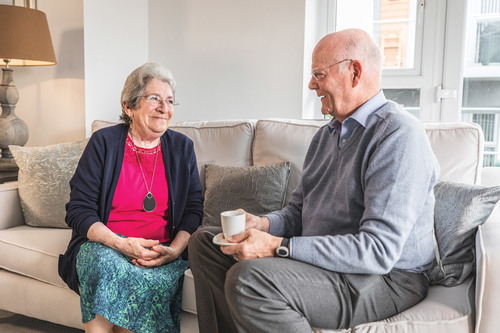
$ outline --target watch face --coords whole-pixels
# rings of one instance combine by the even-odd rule
[[[277,255],[281,257],[287,257],[289,253],[288,252],[288,248],[286,247],[281,246],[277,248]]]

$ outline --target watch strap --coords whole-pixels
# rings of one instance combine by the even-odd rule
[[[283,238],[283,239],[280,246],[288,247],[290,240],[289,238]]]

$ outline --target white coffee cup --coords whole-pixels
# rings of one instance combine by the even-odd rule
[[[245,231],[246,214],[244,212],[236,210],[226,211],[221,213],[221,224],[224,236],[224,238],[227,238],[237,234]]]

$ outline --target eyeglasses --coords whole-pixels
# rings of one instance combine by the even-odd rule
[[[162,99],[158,96],[154,94],[150,94],[152,95],[143,96],[139,96],[146,99],[148,103],[149,103],[153,106],[158,107],[160,107],[163,101],[167,107],[168,108],[172,108],[175,106],[179,105],[179,103],[175,103],[175,100],[171,98]]]
[[[340,61],[326,67],[318,70],[316,71],[311,71],[311,75],[318,81],[320,81],[324,79],[328,74],[326,73],[321,73],[324,71],[338,64],[348,61],[352,62],[354,60],[352,59],[344,59]]]

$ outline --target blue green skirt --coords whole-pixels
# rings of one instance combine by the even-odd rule
[[[81,296],[80,300],[83,324],[92,320],[98,314],[106,318],[109,322],[137,333],[142,332],[180,332],[180,319],[183,275],[188,266],[188,262],[180,258],[168,264],[152,268],[141,268],[134,265],[124,256],[118,252],[99,243],[87,241],[81,247],[77,256],[77,261],[76,265],[81,289]]]

